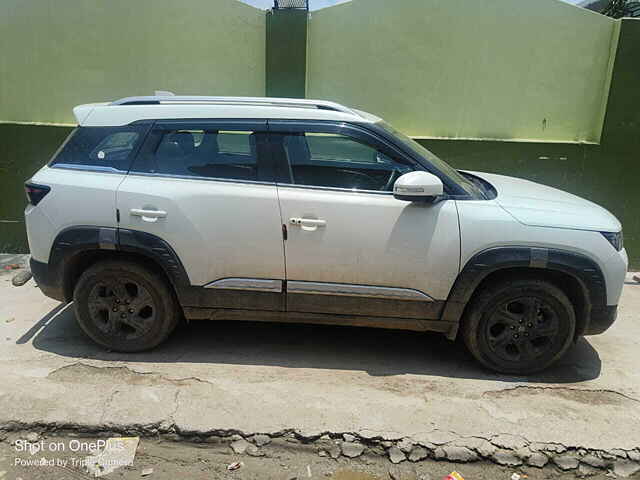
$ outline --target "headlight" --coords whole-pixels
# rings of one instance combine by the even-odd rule
[[[621,231],[616,233],[606,232],[600,232],[611,244],[617,251],[621,251],[623,247],[623,232]]]

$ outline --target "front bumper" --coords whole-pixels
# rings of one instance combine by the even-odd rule
[[[615,321],[617,317],[617,313],[618,305],[614,306],[609,306],[594,308],[592,309],[590,319],[582,335],[597,335],[606,331]]]
[[[30,260],[30,267],[35,281],[42,292],[47,296],[56,300],[66,303],[62,280],[57,273],[52,270],[47,263],[37,261],[32,258]]]

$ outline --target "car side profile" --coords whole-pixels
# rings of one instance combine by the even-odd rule
[[[485,367],[504,373],[527,374],[545,369],[559,359],[579,336],[601,334],[614,322],[627,268],[621,223],[605,209],[569,193],[521,179],[492,174],[458,171],[374,115],[327,101],[240,97],[186,97],[167,94],[126,98],[110,103],[82,105],[73,109],[78,125],[50,161],[25,184],[29,202],[25,211],[33,275],[44,294],[64,302],[73,301],[79,325],[95,342],[114,351],[133,352],[151,349],[166,340],[180,319],[243,320],[362,326],[442,333],[452,340],[461,336],[472,355]]]

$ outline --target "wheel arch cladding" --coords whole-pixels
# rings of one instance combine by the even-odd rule
[[[510,275],[525,274],[547,279],[563,290],[568,295],[576,310],[576,336],[581,335],[587,328],[592,308],[606,308],[606,288],[604,276],[596,262],[581,254],[562,250],[531,247],[495,247],[478,253],[467,262],[456,280],[445,305],[442,320],[454,323],[459,327],[466,307],[473,296],[487,281],[503,279]],[[452,340],[457,334],[457,327],[449,336]]]
[[[124,252],[140,254],[149,258],[162,267],[172,283],[176,288],[187,287],[191,285],[190,280],[186,271],[178,256],[171,246],[164,240],[154,235],[149,233],[126,229],[118,229],[118,249]]]
[[[95,262],[103,259],[126,256],[141,263],[154,266],[163,272],[176,291],[190,285],[188,276],[176,253],[167,242],[154,235],[143,232],[106,227],[84,226],[78,226],[66,229],[59,233],[54,241],[49,262],[49,269],[62,287],[66,302],[72,299],[74,286],[82,272]]]

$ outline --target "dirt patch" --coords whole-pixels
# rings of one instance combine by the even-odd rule
[[[639,401],[621,393],[610,390],[592,390],[562,387],[541,387],[517,386],[517,387],[495,391],[485,392],[482,397],[497,398],[495,399],[508,398],[527,397],[534,398],[542,395],[546,397],[554,397],[582,404],[591,405],[599,405],[628,406]]]
[[[379,477],[377,477],[368,473],[352,470],[338,470],[332,477],[331,475],[331,480],[379,480]]]
[[[194,377],[175,379],[169,378],[159,374],[150,372],[137,372],[125,366],[119,367],[98,367],[81,363],[77,363],[54,370],[46,378],[55,381],[69,383],[94,384],[114,384],[152,386],[164,385],[183,386],[209,382],[207,382]]]

